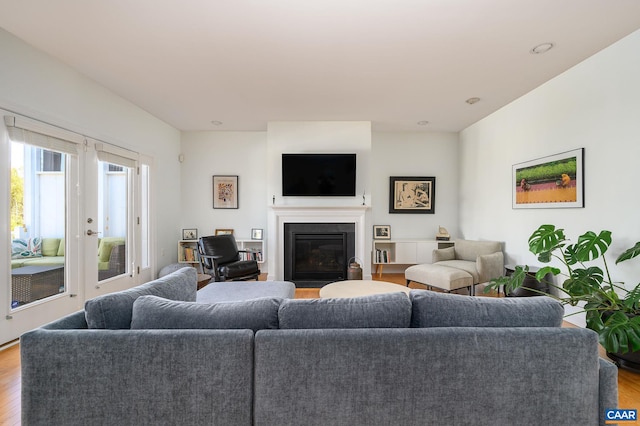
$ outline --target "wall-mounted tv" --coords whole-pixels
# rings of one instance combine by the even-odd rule
[[[290,154],[284,153],[282,157],[282,184],[283,196],[356,196],[356,154]]]

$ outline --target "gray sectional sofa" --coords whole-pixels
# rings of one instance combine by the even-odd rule
[[[563,308],[547,297],[496,299],[417,291],[346,299],[293,299],[270,297],[214,303],[197,302],[195,272],[188,267],[140,287],[94,299],[79,312],[21,336],[23,425],[354,425],[604,425],[604,410],[617,405],[617,368],[598,357],[597,334],[587,329],[561,328]]]

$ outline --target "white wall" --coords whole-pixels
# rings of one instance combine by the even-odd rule
[[[267,145],[265,132],[182,132],[182,153],[185,159],[181,166],[181,202],[182,212],[180,223],[182,228],[198,228],[198,236],[214,235],[215,229],[233,229],[237,239],[250,239],[252,227],[263,229],[266,236],[267,218]],[[213,209],[212,179],[213,175],[238,175],[239,209]]]
[[[156,264],[157,269],[168,263],[175,261],[175,243],[180,221],[179,186],[180,175],[178,157],[180,146],[180,132],[68,67],[55,59],[35,49],[0,28],[0,109],[18,113],[154,157],[154,186],[152,190],[156,202],[153,208],[157,233],[155,251],[158,256]],[[8,177],[8,162],[2,161],[0,173]],[[5,218],[7,208],[0,208],[0,220],[9,223]],[[2,234],[0,239],[7,241],[9,235]],[[8,198],[4,196],[0,202],[4,203]]]
[[[268,204],[273,204],[273,195],[276,195],[275,205],[296,205],[329,206],[362,204],[362,192],[370,193],[369,181],[370,177],[371,147],[371,122],[330,122],[319,121],[317,122],[268,122],[267,136],[268,140],[268,173],[267,177],[268,185],[268,191],[265,198]],[[357,153],[357,163],[356,197],[282,197],[282,188],[281,157],[282,153]]]
[[[373,205],[373,220],[375,225],[391,225],[391,238],[415,238],[434,239],[440,225],[445,227],[454,239],[459,236],[458,225],[458,135],[453,133],[373,133],[373,149],[372,198],[376,201]],[[435,193],[435,214],[389,214],[389,176],[420,176],[436,178]]]
[[[612,264],[619,253],[640,239],[639,202],[636,175],[640,153],[640,109],[638,102],[640,98],[640,30],[597,54],[481,121],[461,132],[460,191],[460,228],[464,237],[476,239],[495,239],[505,242],[507,261],[534,264],[537,260],[528,251],[527,238],[540,224],[551,223],[564,228],[569,236],[575,238],[586,230],[612,230],[614,239],[609,258],[614,277],[634,286],[640,281],[640,262],[633,260],[617,267]],[[511,172],[513,164],[581,147],[585,147],[585,208],[524,210],[511,208]]]

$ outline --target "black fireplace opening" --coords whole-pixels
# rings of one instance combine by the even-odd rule
[[[346,279],[349,259],[355,256],[355,224],[351,223],[285,223],[284,228],[284,252],[285,280],[294,282],[298,287],[321,287],[325,284]]]

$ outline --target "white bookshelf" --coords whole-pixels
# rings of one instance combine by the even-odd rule
[[[406,239],[386,240],[380,239],[378,240],[373,240],[372,258],[372,262],[376,267],[376,272],[381,276],[384,265],[409,265],[427,263],[432,263],[432,250],[446,248],[454,246],[454,241],[423,240],[421,239]]]
[[[245,250],[255,255],[255,260],[260,264],[264,264],[266,260],[265,251],[265,247],[264,240],[240,239],[235,239],[239,250]]]
[[[177,248],[178,250],[177,255],[178,263],[190,264],[194,265],[199,263],[199,259],[197,245],[197,240],[179,240]],[[252,253],[259,264],[264,264],[266,259],[265,254],[265,245],[263,240],[241,239],[236,239],[237,246],[240,251],[244,250]]]
[[[177,247],[178,251],[177,255],[178,263],[193,264],[199,264],[199,259],[197,245],[197,240],[179,240]]]

